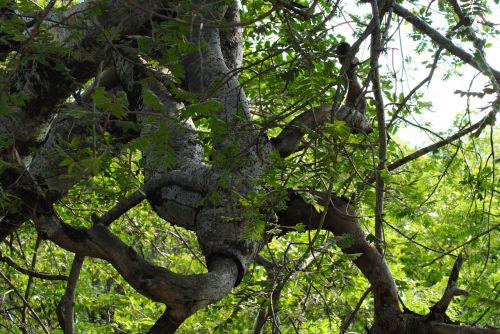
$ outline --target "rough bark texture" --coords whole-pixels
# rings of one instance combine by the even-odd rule
[[[25,98],[23,105],[13,106],[10,113],[0,115],[0,132],[3,136],[0,157],[9,165],[0,175],[1,189],[17,199],[11,211],[0,213],[0,241],[31,218],[40,235],[81,258],[85,256],[99,258],[109,262],[132,287],[145,296],[167,306],[165,313],[151,329],[150,333],[173,333],[183,321],[199,309],[223,298],[239,283],[265,241],[264,235],[252,238],[246,236],[247,228],[254,223],[246,211],[261,209],[244,207],[240,200],[258,189],[254,182],[269,167],[269,157],[274,147],[283,158],[298,150],[306,128],[314,129],[326,121],[333,110],[328,106],[310,110],[293,120],[272,143],[252,122],[247,99],[235,73],[242,64],[242,33],[239,26],[239,4],[228,5],[215,1],[198,1],[194,14],[181,12],[175,18],[192,24],[190,32],[184,37],[198,47],[198,51],[187,54],[182,60],[185,76],[184,87],[197,98],[197,103],[217,100],[219,107],[211,116],[225,123],[224,133],[213,133],[213,161],[207,162],[192,119],[182,118],[183,103],[175,99],[168,84],[157,78],[151,79],[151,72],[138,54],[127,54],[112,47],[100,33],[110,27],[123,36],[142,33],[151,19],[173,18],[162,14],[162,8],[177,8],[174,1],[157,1],[138,6],[132,1],[89,1],[74,6],[65,13],[51,15],[43,27],[50,30],[55,41],[69,48],[73,52],[48,54],[45,61],[14,59],[9,63],[9,81],[2,88],[14,94],[22,94]],[[119,151],[120,144],[134,138],[146,139],[152,137],[163,121],[167,122],[169,137],[161,154],[144,148],[144,185],[101,217],[93,217],[93,226],[87,229],[73,227],[60,219],[51,207],[77,182],[88,177],[91,173],[70,174],[61,165],[65,153],[84,148],[92,148],[97,155],[102,148],[87,138],[95,138],[96,129],[105,130],[118,139],[107,148]],[[313,193],[328,210],[324,216],[291,190],[285,209],[277,213],[279,224],[288,228],[303,222],[309,229],[325,229],[338,236],[351,235],[352,245],[343,249],[346,254],[361,254],[354,262],[370,282],[375,304],[374,333],[479,333],[478,329],[455,326],[420,317],[403,314],[399,307],[396,285],[383,256],[368,242],[355,213],[345,199],[324,193]],[[195,231],[207,262],[208,272],[190,275],[181,275],[150,263],[107,229],[109,224],[146,198],[160,217],[172,224]],[[78,107],[92,116],[92,122],[60,114],[64,102],[84,83],[95,76],[95,84],[110,90],[120,87],[127,94],[130,106],[129,120],[140,125],[141,131],[120,132],[115,128],[106,128],[107,120],[95,120],[96,106],[89,103],[92,88],[73,104],[65,107]],[[61,311],[61,322],[66,332],[72,332],[72,308],[67,304]],[[154,93],[163,105],[160,109],[152,107],[142,99],[146,89]],[[396,11],[422,30],[428,29],[397,6]],[[74,300],[76,277],[68,287],[67,302]],[[76,39],[62,23],[82,28]],[[167,161],[172,154],[176,161],[168,166],[157,164],[158,160]],[[23,51],[28,56],[31,51],[28,42]],[[101,8],[98,15],[91,9],[98,4]],[[70,276],[77,277],[78,265]],[[77,146],[68,143],[81,138]]]

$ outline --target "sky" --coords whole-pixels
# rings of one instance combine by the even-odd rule
[[[420,124],[431,123],[433,132],[442,132],[448,130],[452,125],[458,114],[463,114],[467,107],[467,97],[454,93],[458,90],[480,92],[488,82],[487,78],[469,65],[462,66],[459,71],[460,76],[454,76],[444,81],[444,76],[453,67],[442,58],[437,68],[430,83],[418,90],[424,94],[424,99],[432,103],[432,107],[421,115],[413,116],[412,122]],[[387,52],[382,54],[380,59],[381,69],[381,74],[388,73],[395,73],[398,80],[402,79],[402,84],[397,88],[397,93],[402,92],[406,95],[412,88],[428,75],[429,70],[424,68],[421,62],[431,60],[428,53],[422,56],[411,52],[418,46],[408,35],[412,32],[413,27],[408,23],[401,25],[401,34],[394,36],[392,41],[388,44]],[[417,147],[427,145],[433,142],[433,138],[421,130],[410,125],[406,127],[401,127],[397,134],[398,139],[407,142],[410,146]],[[470,110],[475,110],[470,117],[473,122],[478,120],[488,113],[489,109],[479,112],[480,108],[487,106],[493,100],[494,96],[482,98],[473,98],[469,100]],[[487,39],[487,43],[492,43],[490,48],[485,49],[485,54],[488,62],[492,68],[500,70],[500,40]],[[444,35],[449,27],[439,12],[433,12],[433,27],[440,27],[439,31]],[[370,5],[350,5],[343,8],[347,12],[354,12],[358,15],[369,14],[371,10]],[[362,46],[358,54],[358,59],[367,59],[369,55],[369,41]],[[348,25],[339,25],[336,32],[345,36],[351,35],[352,31]],[[401,51],[405,52],[404,56],[411,56],[412,60],[411,64],[405,64],[402,72]],[[473,50],[472,43],[467,43],[460,46],[472,54]],[[492,13],[500,13],[500,5],[493,4]],[[499,18],[489,16],[488,20],[500,24]],[[405,3],[406,8],[410,9],[411,4]],[[474,24],[475,29],[480,29],[480,25]],[[421,2],[425,7],[429,4]],[[352,42],[356,39],[352,37]]]
[[[489,81],[487,77],[481,74],[469,65],[465,65],[460,68],[460,76],[451,78],[447,80],[442,79],[451,67],[444,63],[437,69],[430,84],[422,88],[426,100],[431,101],[433,106],[430,111],[425,112],[421,115],[415,116],[415,122],[422,124],[429,122],[432,124],[432,128],[437,132],[441,132],[445,131],[451,127],[457,115],[465,112],[468,103],[471,109],[476,111],[470,115],[473,122],[480,120],[491,109],[480,110],[491,104],[494,97],[493,94],[484,98],[470,98],[468,101],[467,97],[456,93],[457,90],[466,91],[470,88],[471,92],[481,92],[482,90]],[[398,137],[416,146],[431,143],[431,139],[422,131],[413,127],[404,127],[398,133]],[[497,41],[492,47],[486,50],[487,60],[491,67],[498,70],[500,69],[500,41]],[[415,75],[409,83],[412,87],[425,77],[428,73],[421,70],[410,74]]]
[[[460,76],[454,76],[445,81],[444,76],[452,67],[444,61],[441,61],[438,66],[429,85],[422,87],[422,91],[425,95],[425,99],[432,102],[432,109],[414,117],[414,122],[422,124],[430,122],[434,131],[439,132],[445,131],[451,127],[457,115],[465,112],[468,102],[471,109],[475,111],[471,116],[471,122],[479,121],[490,109],[480,110],[491,104],[495,96],[491,95],[481,98],[472,98],[468,101],[467,97],[456,93],[457,90],[465,91],[480,92],[489,82],[488,78],[469,65],[462,66],[459,70]],[[398,133],[398,137],[413,146],[420,146],[432,143],[431,136],[412,126],[401,128]],[[405,65],[408,77],[408,84],[405,89],[406,93],[428,75],[429,71],[422,70],[421,60],[429,60],[412,54],[413,61],[411,65]],[[500,40],[490,39],[486,41],[492,46],[484,50],[487,61],[492,68],[500,70]],[[414,50],[415,44],[410,38],[404,38],[400,41],[396,39],[392,44],[399,46],[401,41],[402,48],[409,50]],[[397,60],[387,53],[386,64],[400,64],[400,56]],[[473,50],[472,43],[468,43],[461,46],[472,54]],[[403,33],[408,33],[413,27],[408,24],[402,27]],[[496,5],[492,12],[500,12],[500,6]],[[443,19],[442,26],[447,26]],[[415,64],[414,69],[409,66]],[[496,18],[490,18],[491,22]],[[444,28],[441,33],[445,33]]]

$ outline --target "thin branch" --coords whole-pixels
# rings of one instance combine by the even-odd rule
[[[398,117],[401,112],[406,106],[406,104],[409,100],[422,86],[428,82],[430,82],[437,67],[437,64],[443,49],[439,48],[436,52],[434,58],[433,65],[432,63],[431,69],[427,77],[425,78],[418,84],[405,96],[403,100],[399,105],[397,110],[396,110],[387,126],[388,129],[392,127],[393,124]]]
[[[472,22],[471,18],[467,17],[464,13],[459,4],[457,0],[448,0],[454,11],[457,15],[459,20],[458,25],[469,26],[473,23]]]
[[[31,270],[35,271],[34,270],[36,266],[38,251],[40,245],[41,239],[39,235],[37,235],[37,236],[34,247],[32,259],[31,264]],[[22,323],[25,327],[26,328],[22,328],[23,333],[29,334],[28,333],[26,329],[27,309],[27,304],[26,302],[23,306],[22,313]],[[24,295],[26,300],[29,300],[29,298],[31,287],[33,283],[33,276],[29,276]]]
[[[68,278],[67,276],[63,275],[54,275],[43,273],[38,272],[21,267],[21,266],[14,262],[14,260],[8,256],[2,256],[1,251],[0,254],[0,262],[3,262],[7,264],[19,272],[27,275],[31,277],[33,277],[46,280],[67,280]]]
[[[474,56],[457,46],[449,39],[430,26],[424,21],[399,4],[395,2],[393,4],[394,13],[406,20],[418,30],[424,33],[440,46],[459,58],[466,63],[483,72],[483,68],[474,58]],[[500,72],[496,70],[490,69],[497,82],[500,82]]]
[[[34,41],[34,38],[38,35],[39,31],[41,25],[47,17],[57,1],[55,0],[51,0],[43,10],[42,10],[37,14],[35,19],[36,21],[34,25],[30,31],[30,35],[29,37],[22,45],[19,52],[21,53],[28,48],[30,44]]]
[[[274,285],[276,282],[277,274],[281,271],[278,265],[259,254],[256,256],[255,261],[258,265],[263,266],[267,273],[268,278],[266,284],[272,291],[273,294],[276,289]],[[261,305],[254,327],[253,334],[260,334],[267,320],[272,309],[271,305],[267,305],[266,301]],[[271,293],[271,299],[273,299]]]
[[[470,126],[459,131],[453,135],[447,138],[423,148],[420,149],[392,163],[387,166],[387,170],[392,171],[406,164],[440,148],[453,142],[483,126],[483,124],[487,123],[490,119],[497,111],[493,110],[482,119],[476,123]],[[376,176],[372,175],[367,178],[365,182],[369,185],[375,181],[375,177]]]
[[[0,271],[0,275],[4,280],[13,290],[21,299],[26,306],[27,304],[27,309],[29,310],[33,317],[39,324],[42,328],[43,332],[46,334],[50,334],[48,330],[44,324],[43,323],[41,319],[38,315],[32,308],[22,294],[17,288],[8,278],[4,273]]]
[[[483,119],[472,125],[467,128],[461,130],[449,137],[440,141],[418,150],[411,154],[388,165],[388,170],[392,171],[409,162],[415,160],[420,157],[436,150],[457,140],[481,127],[483,123],[489,119],[490,115],[489,114],[483,118]]]
[[[432,248],[421,243],[417,241],[413,238],[407,235],[399,229],[385,220],[384,223],[404,238],[408,240],[409,242],[413,243],[418,246],[430,251],[444,255],[452,255],[452,254],[436,249]]]
[[[94,224],[102,224],[108,226],[126,212],[139,204],[155,191],[162,187],[170,185],[178,185],[182,187],[190,189],[196,192],[204,190],[202,189],[194,189],[192,185],[193,180],[179,171],[179,172],[172,171],[165,175],[153,178],[147,182],[138,190],[121,200],[111,209],[100,217],[93,215],[92,220]]]
[[[342,323],[340,331],[341,334],[345,334],[350,325],[354,319],[361,306],[368,295],[371,291],[371,288],[367,288],[357,303],[353,311],[351,312],[347,318],[342,321]]]
[[[473,242],[479,238],[499,228],[500,228],[500,224],[497,224],[479,234],[471,238],[465,242],[445,252],[428,263],[421,266],[422,268],[431,265],[436,261],[442,258],[447,255],[450,255],[455,251],[463,247],[468,244]]]

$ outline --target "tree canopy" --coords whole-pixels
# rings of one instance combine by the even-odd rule
[[[395,1],[391,0],[342,1],[318,0],[223,1],[47,0],[0,0],[0,332],[4,333],[390,333],[500,333],[498,252],[500,139],[496,117],[500,107],[499,41],[498,0]]]

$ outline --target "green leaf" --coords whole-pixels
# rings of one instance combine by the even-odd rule
[[[156,111],[161,111],[165,108],[162,102],[155,93],[146,87],[144,87],[143,90],[143,99],[144,103]]]

